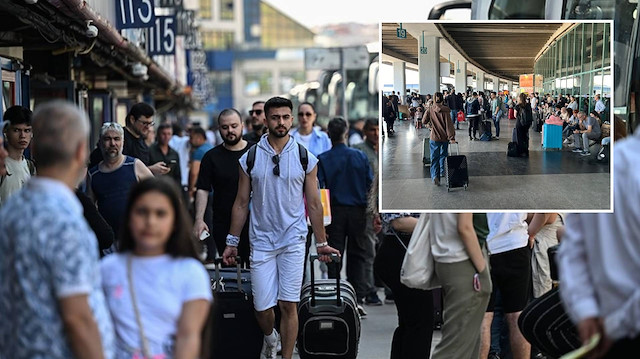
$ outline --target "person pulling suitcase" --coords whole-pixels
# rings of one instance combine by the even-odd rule
[[[223,256],[224,264],[235,265],[240,233],[249,213],[249,199],[252,192],[252,205],[249,236],[251,247],[250,259],[252,292],[257,319],[264,336],[260,359],[275,358],[280,335],[274,328],[276,304],[281,309],[282,359],[291,359],[298,331],[297,305],[300,299],[305,258],[307,226],[305,213],[304,194],[316,242],[317,252],[322,262],[331,262],[330,254],[340,255],[339,251],[328,245],[323,220],[322,204],[317,190],[317,158],[297,143],[289,134],[293,121],[291,100],[280,97],[273,97],[264,104],[268,130],[268,134],[242,156],[239,161],[241,169],[236,199],[232,211],[232,220]]]

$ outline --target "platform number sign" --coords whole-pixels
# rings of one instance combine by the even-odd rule
[[[148,51],[149,55],[167,55],[175,53],[176,41],[176,22],[174,16],[157,16],[155,20],[154,26],[149,29]]]
[[[427,47],[423,47],[425,46],[421,47],[420,48],[420,54],[427,54]]]
[[[152,27],[155,21],[154,0],[116,0],[116,29],[139,28]]]
[[[407,38],[406,37],[406,29],[401,28],[397,28],[397,37],[403,39]]]

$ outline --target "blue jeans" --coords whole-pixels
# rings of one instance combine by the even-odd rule
[[[459,112],[455,110],[451,110],[450,113],[451,117],[454,127],[459,128],[459,125],[457,121],[457,112]]]
[[[438,178],[439,174],[444,174],[445,170],[445,159],[448,153],[448,142],[437,142],[430,139],[430,150],[431,164],[430,168],[432,181]]]
[[[500,109],[497,114],[494,116],[493,120],[496,130],[496,136],[499,137],[500,131],[500,120],[503,114],[503,113]]]

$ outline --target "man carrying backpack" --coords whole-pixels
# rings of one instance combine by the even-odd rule
[[[317,251],[321,261],[330,262],[330,254],[340,253],[328,245],[323,223],[323,211],[318,191],[317,174],[317,158],[299,145],[289,134],[293,121],[291,100],[280,97],[268,99],[264,107],[269,135],[261,137],[259,142],[240,158],[240,175],[237,195],[232,208],[232,218],[223,258],[225,264],[234,266],[241,231],[249,212],[249,200],[251,196],[252,206],[249,231],[252,292],[254,296],[254,305],[258,322],[265,336],[260,358],[275,358],[280,335],[274,329],[274,306],[279,305],[282,314],[280,326],[282,337],[282,357],[286,359],[292,358],[298,328],[297,305],[300,299],[305,257],[307,227],[303,194],[306,199],[308,213],[316,240]]]

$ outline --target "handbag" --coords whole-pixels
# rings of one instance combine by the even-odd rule
[[[136,319],[139,331],[142,347],[142,351],[143,359],[150,359],[152,358],[149,351],[149,347],[148,342],[144,334],[144,331],[141,319],[136,300],[132,278],[131,264],[132,260],[130,254],[127,258],[127,273],[129,285],[129,289]]]
[[[411,288],[428,290],[441,287],[440,282],[435,272],[435,262],[431,250],[431,246],[430,223],[428,214],[422,213],[420,216],[412,234],[408,246],[405,246],[396,233],[396,236],[406,250],[401,269],[400,276],[401,283]]]

